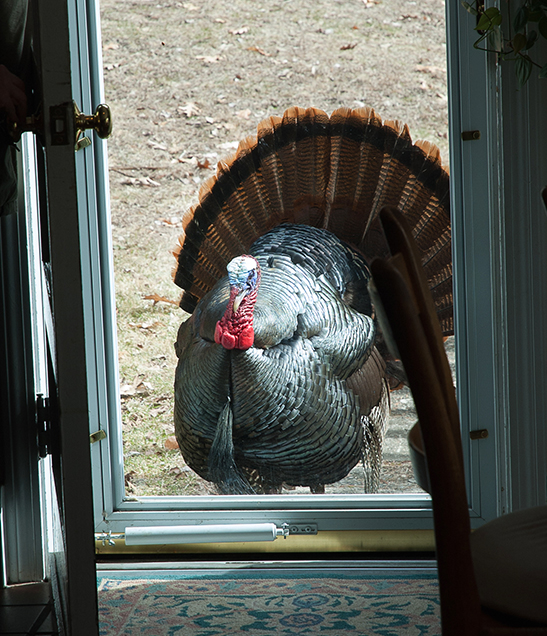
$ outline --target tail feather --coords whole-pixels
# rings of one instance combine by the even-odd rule
[[[222,199],[222,203],[218,217],[220,226],[224,225],[224,240],[229,249],[229,253],[236,249],[241,253],[245,252],[249,239],[251,243],[256,237],[257,231],[257,220],[254,216],[248,200],[243,191],[239,186],[241,169],[244,165],[244,160],[246,149],[241,143],[238,153],[228,161],[220,161],[217,170],[218,183]],[[249,197],[255,194],[249,186],[247,189]]]
[[[266,194],[266,199],[268,203],[268,215],[267,220],[269,229],[282,222],[284,217],[282,185],[283,167],[278,153],[274,151],[277,147],[278,139],[276,132],[282,125],[282,119],[278,117],[271,117],[258,126],[256,147],[260,163],[260,176],[262,180]]]
[[[276,153],[278,162],[281,168],[277,176],[279,183],[279,195],[281,199],[281,205],[282,215],[279,220],[280,222],[291,221],[294,203],[298,198],[298,170],[296,154],[297,138],[297,129],[299,122],[299,109],[294,107],[289,109],[284,113],[281,123],[275,130],[275,146],[279,149]]]
[[[384,123],[383,128],[385,132],[383,148],[383,160],[376,187],[374,199],[363,238],[365,240],[367,231],[377,221],[380,210],[387,205],[391,206],[398,205],[410,172],[408,165],[408,159],[413,147],[408,127],[397,121],[389,121]]]
[[[196,208],[192,208],[189,214],[183,218],[183,233],[179,238],[179,244],[174,253],[177,260],[177,266],[174,272],[174,282],[185,291],[183,297],[194,297],[199,300],[222,275],[222,268],[226,266],[222,258],[212,251],[210,241],[206,240],[208,229],[213,223],[206,206],[201,206],[200,214],[196,214]],[[183,306],[182,301],[180,306],[189,311],[193,310]]]
[[[329,117],[325,112],[318,109],[310,108],[306,109],[297,109],[295,156],[296,198],[293,204],[294,222],[320,227],[324,216],[325,192],[329,175],[330,143],[328,135]]]
[[[353,240],[362,230],[367,210],[362,206],[358,207],[359,199],[357,195],[361,174],[362,142],[368,117],[346,108],[342,108],[333,112],[330,119],[331,129],[330,170],[329,180],[326,191],[326,205],[324,226],[342,238]]]
[[[442,168],[438,149],[434,145],[419,141],[413,145],[422,152],[414,152],[411,157],[410,169],[406,183],[400,199],[399,208],[405,210],[405,215],[410,225],[413,226],[435,191],[435,186]]]
[[[267,194],[262,180],[258,171],[260,165],[256,158],[256,152],[252,152],[256,145],[256,138],[249,137],[238,144],[237,160],[234,164],[235,177],[233,186],[238,188],[238,192],[246,208],[246,215],[248,215],[248,233],[245,237],[248,245],[270,229],[269,217],[270,213]]]
[[[176,284],[184,289],[180,307],[191,312],[198,301],[225,272],[225,265],[236,255],[247,252],[255,240],[280,223],[301,223],[329,229],[342,239],[357,246],[369,260],[387,254],[387,247],[378,220],[379,209],[387,205],[396,207],[403,212],[423,253],[423,261],[445,334],[452,331],[451,253],[448,173],[442,166],[438,149],[429,142],[412,142],[407,126],[398,122],[383,122],[372,109],[337,109],[330,116],[318,109],[292,107],[281,117],[271,117],[258,125],[256,137],[243,140],[232,158],[220,162],[215,176],[201,188],[198,205],[185,218],[174,277]]]

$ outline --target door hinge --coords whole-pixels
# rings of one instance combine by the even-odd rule
[[[480,130],[471,130],[467,131],[463,131],[461,134],[461,137],[463,141],[471,141],[478,140],[482,137],[481,136]]]
[[[487,429],[478,429],[469,432],[470,438],[471,440],[475,440],[484,439],[488,437],[489,433]]]
[[[106,438],[107,436],[106,432],[104,430],[100,429],[92,434],[90,434],[90,444],[92,444]]]
[[[51,447],[52,443],[52,432],[51,409],[50,399],[40,394],[36,396],[36,418],[38,431],[37,436],[38,452],[40,457],[43,458],[52,453]]]

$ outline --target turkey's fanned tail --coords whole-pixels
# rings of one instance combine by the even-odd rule
[[[184,290],[180,305],[191,313],[199,300],[224,275],[227,262],[247,250],[259,236],[281,223],[305,224],[328,229],[343,240],[356,246],[369,259],[387,256],[387,247],[378,222],[378,213],[384,205],[394,206],[403,212],[423,253],[423,265],[427,275],[444,333],[452,334],[452,276],[448,173],[442,166],[438,149],[428,142],[412,142],[408,127],[398,122],[384,122],[371,108],[335,110],[330,117],[320,109],[292,107],[281,117],[271,117],[259,124],[256,137],[242,141],[232,159],[219,162],[216,175],[201,187],[199,203],[184,219],[173,280]]]

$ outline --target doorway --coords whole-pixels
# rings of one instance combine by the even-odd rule
[[[217,161],[233,152],[239,140],[254,133],[258,122],[295,104],[312,105],[330,112],[339,106],[372,106],[384,120],[398,119],[408,124],[414,140],[426,138],[440,147],[444,163],[448,163],[448,112],[444,4],[438,1],[389,3],[355,2],[350,12],[343,3],[315,3],[312,7],[280,2],[267,8],[253,5],[133,2],[125,12],[108,0],[101,3],[106,94],[119,125],[109,143],[113,245],[120,377],[112,380],[120,394],[120,423],[101,444],[102,484],[96,488],[98,529],[115,531],[127,524],[153,524],[171,517],[190,523],[226,520],[228,510],[236,510],[244,520],[274,518],[280,523],[287,517],[309,520],[310,510],[322,529],[431,529],[430,499],[413,482],[406,447],[406,434],[413,412],[402,414],[403,425],[393,424],[386,444],[384,481],[379,494],[363,494],[358,480],[347,489],[318,496],[288,492],[280,496],[220,496],[186,466],[173,442],[172,387],[176,359],[172,345],[183,314],[176,305],[179,294],[169,275],[174,263],[171,252],[181,231],[182,216],[197,199],[199,188],[212,174]],[[394,404],[412,404],[402,391],[393,397]]]
[[[185,314],[176,306],[180,292],[169,275],[175,263],[171,253],[182,230],[182,216],[196,202],[200,186],[215,173],[217,161],[233,154],[240,140],[254,133],[259,122],[293,105],[314,106],[329,113],[339,107],[373,107],[384,120],[398,119],[408,124],[414,140],[425,138],[439,146],[446,165],[448,161],[448,122],[444,2],[355,2],[349,12],[345,4],[328,2],[292,4],[285,1],[266,6],[259,3],[134,3],[121,14],[119,4],[103,0],[101,4],[106,95],[119,124],[108,144],[109,156],[125,481],[128,496],[215,495],[215,488],[185,465],[173,435],[173,376],[177,361],[172,344]],[[391,394],[392,410],[385,442],[380,493],[422,492],[414,481],[405,436],[414,419],[411,395],[404,389]],[[356,468],[345,480],[328,488],[330,493],[363,494],[362,469]]]

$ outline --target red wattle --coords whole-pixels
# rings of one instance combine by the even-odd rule
[[[215,328],[214,339],[215,343],[220,344],[221,344],[222,336],[223,331],[221,326],[220,321],[218,321]]]
[[[260,269],[257,261],[257,280],[254,288],[241,298],[241,302],[235,300],[242,291],[239,287],[231,286],[230,291],[230,295],[225,312],[221,319],[216,323],[214,335],[214,342],[229,350],[234,349],[247,350],[254,345],[253,313],[257,295],[257,290],[260,280]],[[233,309],[237,306],[237,310]]]
[[[249,326],[240,333],[238,340],[238,349],[246,350],[253,346],[254,340],[254,330],[252,326]]]
[[[230,333],[226,332],[225,331],[222,335],[220,344],[226,349],[230,350],[235,348],[236,346],[237,341],[235,336]]]

